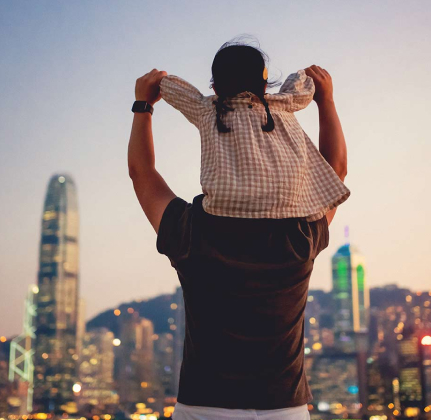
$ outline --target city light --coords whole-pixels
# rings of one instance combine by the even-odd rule
[[[328,411],[330,407],[328,402],[319,402],[317,405],[318,410],[321,411]]]
[[[417,407],[407,407],[404,411],[404,415],[407,417],[415,417],[419,415],[420,413],[420,409]]]
[[[113,345],[117,347],[121,345],[121,340],[118,338],[114,338],[113,341]]]
[[[314,343],[312,346],[313,350],[321,350],[322,348],[322,344],[318,342]]]
[[[33,286],[32,288],[32,292],[35,294],[38,294],[39,293],[39,289],[38,286]]]
[[[77,383],[75,383],[72,388],[72,389],[74,393],[78,393],[80,392],[82,388],[81,384]]]
[[[0,342],[4,342],[3,343],[7,341],[7,338],[5,336],[1,336],[0,338]]]
[[[426,344],[426,346],[431,345],[431,336],[427,335],[423,337],[421,341],[421,344],[425,346]]]
[[[121,313],[121,311],[119,309],[115,309],[114,312],[115,316],[119,316]]]
[[[58,179],[58,180],[60,183],[64,183],[65,181],[65,177],[64,176],[60,176]]]

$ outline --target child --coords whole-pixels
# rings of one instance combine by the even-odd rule
[[[212,87],[217,95],[204,97],[194,86],[177,76],[169,75],[162,79],[160,85],[162,98],[181,112],[200,131],[202,146],[200,182],[205,195],[202,204],[204,210],[212,215],[243,218],[303,218],[308,221],[314,221],[323,217],[327,212],[345,201],[349,197],[350,192],[308,137],[295,118],[294,113],[304,108],[312,101],[315,90],[313,79],[302,70],[289,76],[276,94],[264,93],[269,81],[263,53],[251,46],[226,43],[217,53],[212,64]]]

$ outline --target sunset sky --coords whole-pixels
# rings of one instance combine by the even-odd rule
[[[310,288],[331,289],[330,257],[344,242],[344,226],[350,226],[350,240],[367,259],[367,280],[371,287],[395,283],[415,290],[431,290],[431,225],[430,221],[431,139],[429,125],[431,108],[431,1],[418,1],[265,1],[122,1],[106,0],[44,1],[0,0],[0,335],[11,336],[21,332],[24,298],[29,284],[36,282],[43,202],[49,178],[55,173],[69,173],[77,185],[80,220],[80,292],[87,305],[87,318],[123,302],[173,292],[180,283],[167,258],[155,251],[156,236],[137,201],[127,169],[127,149],[133,115],[134,87],[136,79],[155,67],[187,79],[207,95],[213,92],[209,89],[211,64],[216,51],[226,41],[245,32],[256,37],[270,58],[270,77],[283,79],[297,70],[317,63],[333,76],[335,101],[348,146],[348,174],[345,181],[352,195],[339,209],[330,228],[330,246],[317,258]],[[156,104],[153,119],[157,168],[177,195],[189,201],[199,193],[200,143],[198,131],[181,114],[161,101]],[[318,144],[318,116],[315,103],[296,114],[306,133]]]

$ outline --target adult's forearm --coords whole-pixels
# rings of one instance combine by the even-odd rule
[[[319,150],[322,155],[332,167],[342,181],[347,174],[347,151],[346,144],[340,121],[336,110],[334,100],[326,100],[318,103],[320,129],[319,136]]]
[[[147,172],[155,169],[155,159],[152,129],[152,116],[148,113],[135,113],[134,116],[128,150],[128,159],[129,175],[132,176]]]

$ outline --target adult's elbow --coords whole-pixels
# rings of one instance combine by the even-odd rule
[[[347,165],[342,165],[335,169],[335,171],[341,180],[344,181],[344,180],[347,175]]]
[[[148,177],[148,171],[143,170],[142,168],[136,167],[136,165],[129,165],[129,177],[134,181],[138,179],[144,179]]]
[[[130,165],[129,166],[128,168],[129,176],[132,180],[136,179],[136,176],[137,178],[139,172],[137,170],[134,166]]]

